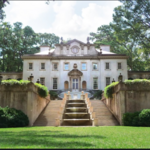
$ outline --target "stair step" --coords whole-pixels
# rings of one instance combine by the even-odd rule
[[[65,109],[88,109],[85,107],[68,107]]]

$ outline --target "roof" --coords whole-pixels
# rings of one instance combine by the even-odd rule
[[[64,44],[62,45],[67,45],[74,42],[77,42],[84,45],[90,44],[91,45],[95,45],[91,43],[85,43],[76,39],[72,39],[74,40],[70,40],[66,43],[55,44],[55,46],[58,46]]]
[[[102,50],[102,54],[117,54],[115,53],[106,51]],[[95,49],[99,52],[101,51],[99,49]]]

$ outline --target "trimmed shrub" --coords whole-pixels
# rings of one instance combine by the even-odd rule
[[[139,84],[150,85],[150,80],[144,79],[135,79],[133,80],[126,80],[123,82],[127,85],[131,85],[141,83]]]
[[[140,125],[139,116],[140,112],[129,113],[128,111],[128,113],[124,113],[123,116],[123,122],[124,126],[139,126]]]
[[[139,115],[140,123],[142,126],[150,126],[150,109],[143,109]]]
[[[17,84],[22,85],[26,85],[31,82],[27,80],[19,80],[21,81],[14,79],[10,79],[8,80],[2,80],[1,84],[8,85],[13,85]]]
[[[51,101],[52,100],[55,100],[53,99],[58,98],[58,94],[57,93],[53,91],[49,91]]]
[[[114,86],[115,86],[120,82],[114,82],[109,85],[105,87],[104,92],[104,96],[107,98],[112,98],[112,96],[114,92]]]
[[[18,85],[16,84],[21,85],[26,85],[30,83],[30,81],[26,80],[20,80],[20,81],[15,79],[12,79],[8,80],[2,80],[2,84],[5,85]],[[34,83],[36,87],[37,85],[38,89],[38,93],[40,96],[46,98],[44,97],[48,96],[48,91],[47,87],[38,83]]]
[[[2,118],[2,122],[0,122],[0,127],[21,127],[28,126],[29,122],[27,115],[25,114],[20,110],[14,109],[16,108],[11,108],[7,107],[3,108],[0,107],[0,121]]]
[[[102,92],[102,90],[98,90],[95,94],[94,92],[94,98],[101,99],[102,97],[103,90]]]
[[[38,94],[42,97],[44,98],[49,95],[47,94],[49,93],[47,87],[38,83],[34,83],[36,84],[34,85],[38,87]]]

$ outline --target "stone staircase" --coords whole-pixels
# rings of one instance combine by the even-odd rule
[[[56,125],[56,121],[58,117],[59,113],[62,117],[62,119],[60,125],[61,126],[90,126],[94,125],[93,123],[93,119],[89,107],[88,108],[87,103],[85,100],[75,99],[77,100],[72,99],[74,100],[66,100],[66,102],[63,109],[64,110],[63,113],[60,113],[60,108],[62,105],[62,100],[51,100],[49,104],[47,106],[42,112],[36,120],[33,125],[34,126],[54,126]],[[95,114],[95,117],[94,117],[97,121],[96,126],[114,126],[119,125],[118,121],[115,118],[102,101],[98,100],[90,100],[91,105],[92,109]]]
[[[55,126],[55,121],[56,123],[55,119],[57,118],[59,111],[60,106],[62,101],[60,100],[51,100],[47,106],[42,112],[36,120],[33,125],[34,126]]]
[[[90,112],[87,104],[85,100],[77,99],[70,99],[72,100],[67,100],[66,103],[62,117],[61,126],[91,126],[93,125],[93,121],[92,116]]]
[[[95,116],[97,119],[97,126],[114,126],[119,125],[118,121],[116,119],[108,109],[102,101],[98,100],[91,100],[91,106],[92,106],[96,116]]]

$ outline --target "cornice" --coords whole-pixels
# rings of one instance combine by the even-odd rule
[[[57,55],[34,55],[30,54],[32,55],[26,55],[22,56],[22,59],[56,59],[54,60],[59,59],[127,59],[128,57],[128,56],[121,54],[111,54],[113,55],[109,54],[103,54],[99,56],[97,55],[91,55],[77,56],[73,56]]]

